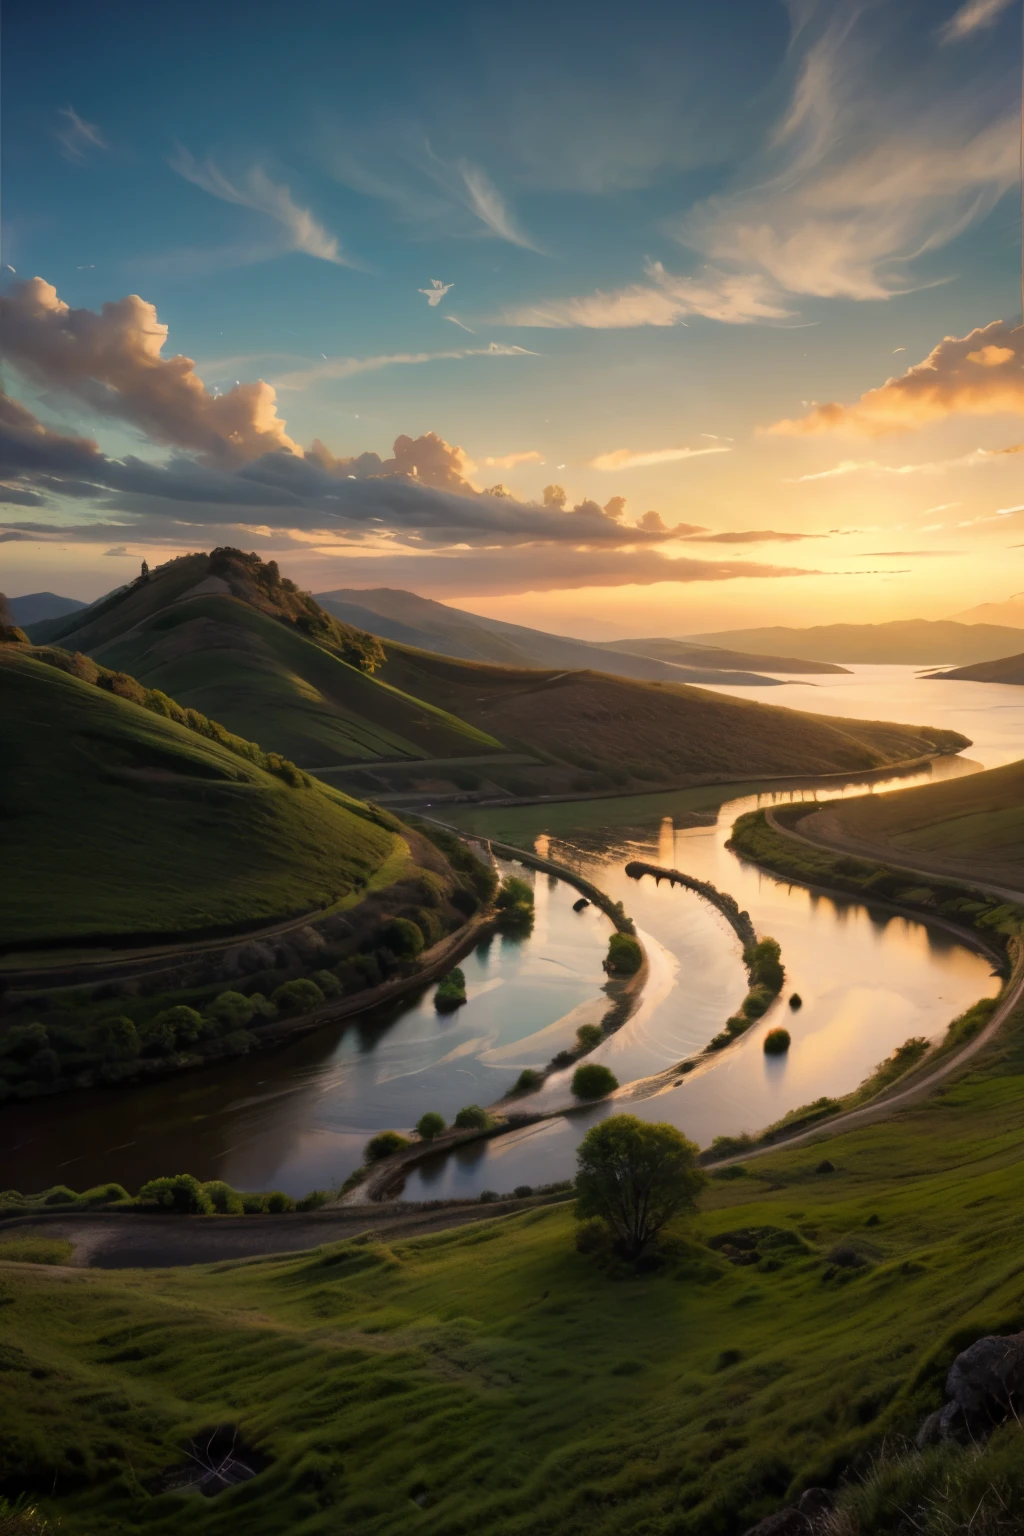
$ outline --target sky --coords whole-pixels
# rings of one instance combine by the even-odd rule
[[[1020,0],[749,0],[607,3],[360,5],[312,0],[47,7],[12,0],[4,24],[0,442],[0,587],[11,595],[45,588],[88,600],[174,554],[224,543],[255,549],[311,590],[399,586],[484,614],[589,637],[692,633],[752,625],[940,617],[1024,589],[1024,327],[1021,323]]]

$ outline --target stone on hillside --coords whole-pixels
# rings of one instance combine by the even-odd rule
[[[1024,1332],[1011,1335],[982,1337],[959,1354],[951,1367],[946,1380],[947,1404],[927,1418],[918,1430],[917,1443],[919,1447],[950,1440],[968,1443],[985,1438],[992,1429],[1012,1416],[1018,1418],[1024,1408]]]

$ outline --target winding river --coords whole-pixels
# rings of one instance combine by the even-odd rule
[[[942,774],[971,772],[1024,756],[1024,692],[1011,687],[921,681],[909,667],[856,667],[850,675],[773,689],[770,701],[826,714],[925,722],[960,730],[975,743],[963,758],[941,760],[930,775],[841,787],[833,783],[781,791],[751,785],[574,803],[502,808],[447,807],[438,814],[472,832],[533,849],[573,866],[624,903],[646,941],[651,977],[635,1015],[596,1051],[623,1084],[646,1077],[702,1047],[739,1003],[747,986],[735,935],[716,909],[686,890],[626,879],[622,866],[635,858],[684,870],[729,892],[750,911],[758,931],[778,938],[788,972],[783,997],[762,1023],[675,1088],[616,1106],[678,1125],[697,1142],[760,1127],[813,1098],[847,1092],[909,1035],[939,1036],[951,1018],[1000,985],[987,960],[945,932],[853,902],[836,901],[775,881],[732,855],[724,846],[736,816],[759,803],[891,789]],[[246,1189],[280,1188],[296,1195],[340,1181],[358,1164],[366,1137],[384,1126],[408,1127],[428,1108],[451,1117],[459,1105],[496,1099],[524,1066],[541,1066],[572,1041],[577,1025],[603,1012],[601,963],[611,925],[598,910],[571,911],[577,892],[558,880],[527,872],[535,887],[537,917],[533,935],[521,942],[495,937],[466,958],[469,1003],[455,1014],[437,1014],[432,989],[391,1009],[309,1035],[283,1049],[136,1088],[87,1092],[7,1107],[0,1119],[0,1181],[27,1191],[61,1181],[79,1188],[113,1177],[132,1189],[154,1174],[186,1170]],[[419,1168],[406,1180],[406,1198],[434,1198],[546,1182],[572,1175],[577,1140],[605,1107],[465,1148]],[[786,1058],[765,1058],[760,1037],[783,1009],[794,1043]],[[566,1077],[560,1073],[528,1105],[565,1103]],[[718,810],[716,825],[689,827],[687,812]],[[792,989],[802,994],[803,1008],[792,1014],[784,1002]],[[765,701],[763,688],[720,690]]]

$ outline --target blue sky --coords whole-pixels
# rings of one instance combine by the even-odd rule
[[[352,472],[336,463],[370,451],[375,509],[326,514],[324,485],[295,523],[267,497],[222,517],[225,488],[192,481],[190,518],[167,517],[178,488],[139,497],[119,469],[88,482],[39,481],[7,510],[6,587],[101,592],[141,553],[225,540],[265,547],[311,586],[403,584],[505,615],[593,633],[652,627],[669,632],[770,617],[780,604],[810,619],[943,612],[1018,585],[1012,506],[1024,500],[1023,458],[1004,452],[1024,436],[1015,125],[1020,104],[1020,9],[1006,0],[675,4],[393,6],[221,4],[8,7],[4,48],[4,283],[12,309],[7,389],[54,434],[93,440],[107,460],[227,469],[225,456],[163,400],[139,405],[136,373],[69,375],[44,335],[139,294],[134,346],[156,322],[169,329],[153,363],[184,353],[212,401],[261,378],[275,389],[279,442],[254,437],[246,464],[268,447],[300,455],[319,439],[347,496]],[[524,507],[543,506],[545,485],[565,488],[548,513],[627,498],[587,540],[497,526],[467,539],[424,532],[404,503],[393,512],[379,482],[410,473],[392,443],[435,433],[462,456],[416,464],[420,484],[481,506],[480,492],[500,481]],[[809,403],[850,403],[928,357],[938,343],[1004,321],[958,359],[942,402],[922,407],[916,385],[832,426]],[[647,547],[623,532],[652,509],[665,522],[740,538],[701,551],[651,533]],[[20,282],[39,276],[73,317],[24,316]]]

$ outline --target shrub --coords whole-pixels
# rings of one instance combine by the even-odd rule
[[[533,1196],[533,1187],[525,1184],[515,1186],[514,1192],[515,1198],[527,1198]]]
[[[137,1029],[133,1021],[124,1015],[99,1021],[93,1028],[92,1033],[93,1042],[96,1050],[105,1057],[112,1060],[131,1060],[139,1054],[141,1043]]]
[[[477,1105],[472,1104],[461,1108],[455,1116],[454,1125],[457,1129],[487,1129],[492,1123],[491,1118],[484,1109]]]
[[[226,1035],[248,1024],[256,1009],[254,1001],[243,994],[233,990],[226,990],[220,994],[207,1006],[206,1017],[215,1027],[217,1033]]]
[[[241,1197],[242,1209],[245,1214],[265,1214],[267,1207],[267,1196],[260,1193],[243,1193]]]
[[[417,1123],[416,1131],[423,1140],[430,1141],[444,1132],[446,1128],[446,1122],[443,1116],[436,1112],[426,1112]]]
[[[643,952],[636,938],[629,934],[614,932],[610,938],[605,967],[609,973],[617,975],[633,975],[639,970],[643,962]]]
[[[410,919],[398,917],[385,925],[381,936],[384,944],[399,958],[414,958],[421,953],[425,945],[424,935],[420,927]]]
[[[544,1082],[544,1074],[534,1069],[527,1068],[521,1072],[511,1092],[518,1094],[533,1092],[542,1086]]]
[[[750,1026],[751,1020],[743,1015],[734,1015],[726,1021],[725,1029],[730,1038],[736,1038],[747,1030]]]
[[[524,879],[514,876],[505,876],[494,901],[499,915],[499,928],[504,932],[512,934],[529,932],[534,920],[534,894],[532,886]]]
[[[324,1001],[323,993],[313,980],[301,978],[283,983],[273,992],[271,1000],[283,1015],[299,1015],[313,1010]]]
[[[266,1211],[271,1214],[279,1214],[293,1212],[296,1208],[296,1202],[293,1197],[281,1191],[272,1191],[266,1198]]]
[[[77,1193],[65,1185],[56,1185],[45,1191],[40,1202],[45,1206],[59,1205],[78,1202],[79,1198]]]
[[[221,1043],[221,1054],[225,1056],[237,1056],[246,1054],[257,1044],[256,1037],[247,1030],[237,1030],[224,1037]]]
[[[791,1043],[791,1036],[787,1030],[781,1027],[769,1030],[764,1039],[764,1050],[766,1054],[775,1055],[781,1055],[787,1052]]]
[[[25,1063],[39,1051],[49,1047],[49,1038],[45,1027],[39,1023],[33,1023],[28,1025],[14,1026],[8,1031],[2,1043],[3,1053]]]
[[[595,1100],[606,1096],[619,1086],[614,1074],[605,1066],[596,1062],[579,1066],[573,1075],[571,1091],[575,1097],[590,1100]]]
[[[435,994],[435,1008],[441,1012],[451,1011],[465,1003],[467,999],[464,973],[459,967],[455,967],[440,981]]]
[[[202,1191],[216,1213],[228,1215],[241,1214],[243,1210],[242,1197],[225,1181],[214,1180],[205,1182],[202,1186]]]
[[[773,1000],[775,994],[766,986],[758,985],[750,989],[741,1006],[741,1011],[748,1019],[753,1020],[762,1016],[767,1010]]]
[[[182,1174],[174,1176],[166,1176],[152,1180],[142,1186],[138,1196],[139,1203],[145,1205],[153,1204],[162,1209],[177,1213],[194,1214],[209,1214],[213,1208],[212,1203],[198,1180],[191,1175]]]
[[[773,938],[765,937],[745,950],[744,957],[753,983],[766,986],[774,995],[779,991],[783,983],[785,973],[781,961],[781,951],[778,942]]]
[[[583,1024],[576,1030],[576,1038],[580,1052],[588,1052],[596,1048],[604,1038],[604,1032],[600,1026],[592,1024]]]
[[[479,1199],[481,1203],[493,1203],[500,1199],[498,1192],[486,1189],[480,1192]]]
[[[789,999],[789,1006],[791,1010],[796,1011],[802,1007],[803,1003],[802,997],[798,993],[794,992]]]
[[[592,1219],[585,1221],[581,1221],[576,1230],[575,1237],[575,1245],[577,1252],[588,1255],[606,1250],[609,1244],[609,1234],[608,1229],[603,1222],[597,1219]]]
[[[331,1200],[331,1192],[324,1190],[315,1190],[296,1201],[296,1209],[301,1212],[314,1211],[326,1205]]]
[[[364,1150],[364,1163],[375,1163],[411,1145],[407,1138],[392,1130],[387,1130],[376,1134],[368,1141]]]
[[[577,1150],[577,1218],[600,1218],[626,1256],[636,1259],[673,1217],[691,1207],[706,1178],[697,1164],[698,1148],[672,1125],[646,1122],[630,1115],[611,1116],[590,1128]]]
[[[325,999],[332,999],[340,996],[342,992],[341,986],[336,976],[330,970],[320,970],[313,973],[311,979],[320,989]]]
[[[106,1204],[118,1201],[126,1201],[130,1199],[128,1191],[118,1183],[111,1182],[96,1186],[86,1191],[79,1197],[88,1206]]]
[[[576,1059],[575,1053],[567,1050],[562,1050],[553,1056],[550,1065],[553,1070],[562,1070],[572,1065]]]
[[[30,1059],[27,1065],[27,1071],[32,1080],[42,1085],[54,1084],[60,1076],[60,1061],[56,1052],[48,1047],[36,1052]]]

